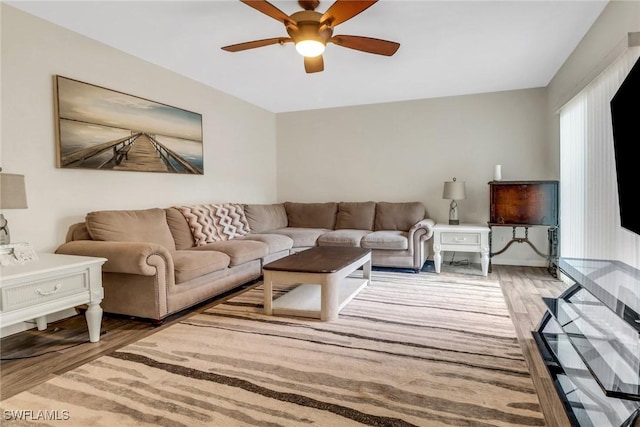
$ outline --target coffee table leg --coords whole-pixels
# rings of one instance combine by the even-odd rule
[[[339,284],[341,280],[340,277],[333,275],[327,275],[321,285],[321,321],[332,321],[338,319]]]
[[[372,263],[370,258],[363,266],[363,278],[367,280],[369,285],[370,281],[371,283],[371,279]]]
[[[267,315],[272,315],[272,273],[269,271],[263,271],[264,291],[264,313]]]

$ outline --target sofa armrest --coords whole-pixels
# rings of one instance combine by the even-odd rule
[[[164,247],[155,243],[78,240],[62,244],[55,252],[61,254],[102,257],[108,260],[102,267],[103,272],[136,274],[146,276],[152,276],[160,274],[168,278],[173,278],[174,267],[172,258],[168,250]]]
[[[423,219],[412,226],[408,232],[408,238],[409,248],[413,255],[413,260],[414,268],[418,271],[422,266],[428,255],[428,251],[425,247],[424,242],[430,239],[433,235],[433,229],[435,225],[435,221],[428,219]]]
[[[431,238],[433,234],[433,229],[435,225],[435,221],[431,219],[423,219],[417,223],[412,226],[408,232],[408,237],[410,241],[418,242],[427,240]]]

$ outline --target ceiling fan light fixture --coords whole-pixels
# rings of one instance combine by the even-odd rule
[[[288,15],[272,4],[267,0],[239,0],[243,3],[283,24],[289,37],[275,37],[236,44],[222,47],[224,51],[235,52],[277,44],[294,43],[297,51],[304,57],[304,64],[306,73],[316,73],[324,70],[324,62],[323,55],[327,43],[333,43],[339,46],[368,53],[391,56],[396,52],[400,45],[399,43],[369,37],[348,35],[333,36],[335,26],[349,20],[374,4],[379,0],[335,0],[323,14],[315,10],[319,5],[319,0],[298,0],[298,4],[304,9]]]
[[[325,48],[325,44],[319,41],[315,40],[301,40],[295,44],[297,52],[306,57],[315,57],[320,55],[324,52]]]

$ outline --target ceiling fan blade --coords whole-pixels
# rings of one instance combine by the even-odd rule
[[[276,37],[278,38],[273,38],[258,40],[236,44],[223,47],[220,49],[230,52],[234,52],[266,46],[276,44],[282,44],[294,41],[290,38],[282,37]]]
[[[281,22],[286,25],[290,23],[296,24],[290,17],[275,6],[265,0],[239,0],[243,3]]]
[[[369,53],[370,53],[388,56],[392,56],[397,51],[401,44],[394,42],[373,38],[359,36],[345,35],[338,35],[331,38],[329,41],[340,46]]]
[[[352,18],[353,17],[362,12],[377,2],[377,0],[336,0],[323,15],[319,21],[323,24],[327,24],[333,27]]]
[[[320,72],[324,70],[323,55],[319,55],[315,57],[304,57],[304,63],[305,69],[307,73],[311,73]]]

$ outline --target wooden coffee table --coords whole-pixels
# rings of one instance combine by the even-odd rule
[[[371,281],[371,250],[352,247],[315,247],[285,257],[263,266],[264,286],[264,310],[267,315],[276,314],[318,318],[324,321],[336,320],[341,309]],[[274,301],[272,299],[272,283],[287,285],[296,284],[300,285]],[[362,277],[346,277],[362,266],[363,268]]]

